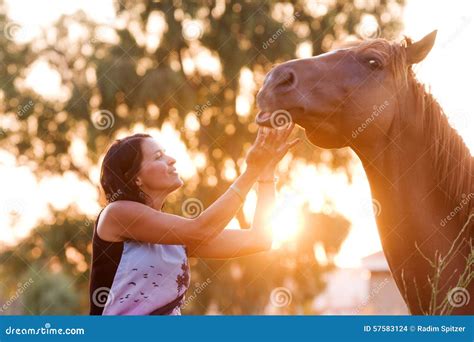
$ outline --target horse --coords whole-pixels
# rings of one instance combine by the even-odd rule
[[[474,300],[469,297],[474,291],[473,272],[474,182],[474,161],[463,140],[449,124],[443,110],[434,97],[416,77],[412,66],[424,60],[434,45],[437,32],[433,32],[416,42],[407,37],[400,42],[389,41],[382,38],[360,41],[314,57],[291,60],[275,66],[266,76],[262,87],[257,94],[258,113],[256,119],[257,125],[278,128],[279,116],[290,115],[290,119],[303,128],[308,141],[317,147],[331,149],[350,147],[360,159],[368,178],[373,202],[380,206],[376,222],[384,253],[393,277],[411,314],[474,314]]]

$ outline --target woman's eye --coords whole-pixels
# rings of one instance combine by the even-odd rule
[[[374,59],[369,59],[368,62],[369,66],[373,69],[380,69],[382,65],[381,64],[378,60]]]

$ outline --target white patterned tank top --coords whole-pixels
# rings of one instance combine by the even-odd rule
[[[103,240],[97,235],[97,223],[95,224],[93,238],[93,250],[90,283],[90,315],[148,315],[152,314],[175,315],[181,315],[180,306],[184,301],[184,295],[190,284],[190,274],[187,256],[185,247],[181,245],[165,245],[130,241],[118,242],[111,242]]]

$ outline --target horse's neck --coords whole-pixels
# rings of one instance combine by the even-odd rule
[[[472,160],[462,140],[454,142],[454,149],[452,139],[461,139],[448,124],[444,117],[430,117],[426,115],[442,115],[438,104],[432,101],[419,107],[420,95],[424,102],[429,94],[416,92],[421,91],[417,82],[413,80],[405,96],[401,101],[399,117],[395,119],[386,139],[359,154],[361,158],[369,180],[373,197],[381,206],[380,215],[377,220],[382,242],[386,239],[396,239],[406,244],[408,238],[419,244],[430,237],[435,231],[443,227],[443,233],[448,240],[454,240],[470,209],[465,206],[460,214],[446,219],[463,199],[462,194],[469,197],[472,192],[472,175],[474,170]],[[439,241],[447,245],[448,241]],[[413,244],[408,248],[415,248]],[[472,202],[466,205],[472,206]]]
[[[439,273],[439,283],[442,288],[436,296],[445,298],[448,290],[458,285],[459,275],[466,267],[466,261],[470,252],[469,242],[472,238],[472,228],[462,229],[472,209],[472,198],[460,208],[463,200],[462,193],[468,196],[473,196],[472,180],[474,168],[472,158],[460,139],[448,125],[444,117],[427,117],[426,115],[441,115],[439,108],[414,106],[425,99],[425,94],[417,94],[412,91],[405,98],[398,100],[403,107],[387,135],[375,145],[355,150],[361,159],[368,177],[373,198],[380,206],[377,218],[377,224],[383,248],[393,276],[412,313],[419,314],[428,312],[433,296],[427,277],[437,272],[427,260],[438,260],[438,257],[450,255],[451,247],[456,246],[455,253],[443,271]],[[474,305],[460,308],[452,312],[463,313],[474,309]],[[469,290],[474,290],[474,281],[469,286]],[[417,112],[414,108],[422,108],[424,112]]]

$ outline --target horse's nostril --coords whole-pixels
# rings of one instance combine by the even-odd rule
[[[279,73],[275,87],[275,89],[286,90],[290,90],[288,89],[293,88],[296,82],[296,76],[294,72],[291,70],[285,69]]]

